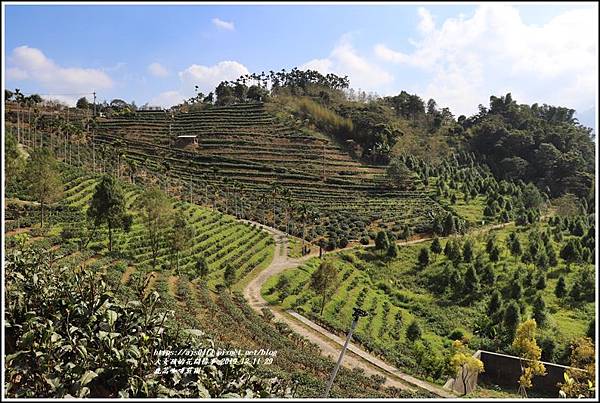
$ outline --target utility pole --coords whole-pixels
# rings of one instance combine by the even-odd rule
[[[322,146],[323,144],[322,153],[322,175],[324,182],[325,180],[325,141],[323,141]]]
[[[94,102],[93,116],[96,117],[96,93],[94,90],[93,95],[93,104]]]
[[[330,391],[336,376],[339,369],[344,355],[350,341],[353,333],[356,327],[359,318],[368,316],[368,312],[361,309],[354,307],[353,318],[350,329],[343,347],[333,372],[329,381],[327,385],[325,393],[323,397],[328,398]]]

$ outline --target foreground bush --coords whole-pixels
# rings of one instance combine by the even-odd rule
[[[143,298],[141,289],[137,300],[122,301],[102,274],[71,267],[61,267],[46,250],[25,248],[21,251],[8,251],[6,258],[5,388],[7,397],[264,397],[287,396],[290,390],[279,378],[261,379],[253,375],[256,369],[248,365],[200,365],[200,373],[182,374],[178,373],[155,374],[158,364],[157,352],[163,350],[195,349],[213,347],[214,343],[196,328],[186,331],[172,328],[169,312],[159,311],[159,294],[154,292]]]

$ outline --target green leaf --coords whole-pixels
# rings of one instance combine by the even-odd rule
[[[129,348],[129,351],[132,357],[136,358],[140,358],[141,354],[137,346],[133,345],[132,344]]]
[[[79,397],[82,398],[88,396],[90,392],[90,389],[87,387],[82,387],[79,393]]]
[[[15,353],[7,355],[5,359],[7,363],[9,363],[16,358],[21,355],[25,353],[27,353],[27,351],[19,351]]]
[[[197,397],[200,398],[209,398],[211,397],[209,392],[204,385],[199,382],[197,384],[198,389],[198,393]]]
[[[109,326],[111,326],[111,328],[116,321],[118,317],[118,314],[115,312],[111,310],[107,310],[106,312]]]
[[[94,371],[88,370],[81,377],[79,382],[82,386],[87,384],[92,381],[92,380],[98,376]]]
[[[60,385],[60,380],[57,376],[57,378],[48,378],[48,377],[44,375],[44,379],[52,389],[54,392]]]
[[[202,331],[198,329],[185,329],[186,332],[192,335],[196,335],[195,336],[201,337],[205,335],[205,332]]]
[[[88,355],[86,347],[82,345],[78,345],[76,348],[77,351],[82,358],[87,358],[87,354]]]

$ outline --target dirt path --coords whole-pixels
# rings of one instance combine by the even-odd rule
[[[323,355],[329,356],[336,360],[344,343],[343,339],[304,317],[294,312],[284,312],[268,304],[261,295],[261,287],[269,278],[289,269],[296,268],[310,258],[318,256],[318,250],[311,249],[311,253],[303,257],[297,258],[291,258],[287,256],[288,244],[287,234],[283,232],[256,222],[241,220],[248,223],[257,225],[271,234],[275,240],[275,254],[271,264],[250,281],[243,291],[244,296],[251,307],[260,313],[263,308],[268,308],[278,320],[285,322],[291,329],[319,346]],[[344,359],[343,366],[350,368],[360,367],[364,369],[367,374],[377,374],[386,378],[385,385],[407,390],[413,390],[417,387],[428,391],[441,397],[452,398],[456,396],[440,387],[418,379],[406,374],[375,356],[363,350],[354,343],[350,343],[347,354]],[[506,227],[514,222],[493,224],[471,230],[469,234],[476,234]],[[433,240],[433,235],[405,241],[400,240],[395,243],[400,246],[416,244]],[[335,253],[340,251],[368,247],[373,245],[366,245],[358,244],[329,252],[323,251],[324,254]],[[438,237],[441,239],[449,237]]]
[[[169,295],[170,295],[175,298],[177,293],[177,286],[179,278],[176,276],[170,275],[167,280],[168,290]]]
[[[485,226],[481,227],[477,227],[468,232],[464,234],[454,234],[451,236],[456,236],[475,235],[486,232],[496,229],[500,229],[515,223],[512,221],[507,223],[493,224],[489,224]],[[433,240],[435,238],[430,235],[408,240],[397,240],[396,243],[399,246],[403,246],[421,243]],[[346,247],[337,249],[333,251],[327,252],[324,251],[324,253],[334,253],[342,251],[356,249],[361,248],[365,248],[374,246],[374,243],[369,243],[368,245],[364,245],[359,243],[352,243]],[[442,239],[452,237],[450,236],[437,236],[440,240]],[[313,252],[312,256],[316,255]]]
[[[443,397],[455,397],[454,395],[436,386],[404,373],[376,357],[356,347],[354,344],[350,343],[348,350],[354,353],[375,366],[384,370],[391,374],[396,376],[406,382],[407,384],[414,385]],[[301,315],[292,311],[288,311],[289,315],[297,319],[315,331],[334,341],[336,343],[341,346],[344,344],[345,340],[338,336],[330,332]]]
[[[146,287],[143,292],[143,294],[144,298],[148,296],[154,289],[154,287],[160,274],[158,272],[152,271],[146,278],[147,283]]]
[[[131,276],[135,271],[135,267],[133,266],[128,266],[124,272],[121,278],[121,283],[123,284],[127,284]]]
[[[263,308],[269,308],[276,319],[286,323],[291,329],[319,346],[323,355],[332,357],[336,361],[344,341],[307,319],[275,309],[268,304],[261,295],[261,288],[267,279],[284,271],[298,266],[310,258],[319,255],[315,253],[299,258],[288,258],[287,253],[287,237],[285,233],[261,224],[255,223],[273,235],[276,244],[275,255],[270,265],[256,276],[244,289],[244,296],[251,307],[260,313]],[[412,377],[385,363],[380,359],[361,349],[352,342],[349,348],[349,352],[344,358],[343,365],[350,369],[360,367],[369,375],[377,374],[386,378],[385,386],[393,386],[405,390],[415,390],[415,386],[429,391],[443,397],[455,397],[452,394],[438,387]],[[279,248],[283,244],[285,248]]]

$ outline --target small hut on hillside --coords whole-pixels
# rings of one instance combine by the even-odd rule
[[[181,148],[192,147],[197,147],[198,145],[198,140],[197,135],[178,135],[175,141],[175,147]]]

